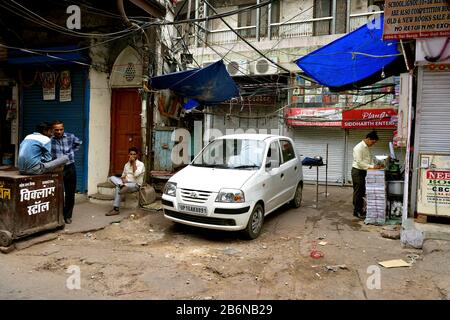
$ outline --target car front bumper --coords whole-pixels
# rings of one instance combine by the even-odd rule
[[[169,219],[176,222],[193,226],[212,229],[232,231],[242,230],[246,228],[251,211],[254,207],[254,203],[244,202],[246,203],[220,203],[214,201],[217,194],[212,194],[206,202],[201,204],[183,201],[177,197],[165,195],[162,196],[162,202],[165,218]],[[206,213],[199,214],[180,210],[180,204],[206,208]]]

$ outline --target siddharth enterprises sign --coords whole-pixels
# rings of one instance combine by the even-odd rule
[[[385,0],[383,40],[408,39],[439,37],[445,37],[450,36],[450,2],[447,0]]]
[[[393,109],[357,109],[353,110],[349,110],[343,111],[342,116],[342,127],[348,129],[370,129],[375,128],[396,129],[398,120],[397,111]]]

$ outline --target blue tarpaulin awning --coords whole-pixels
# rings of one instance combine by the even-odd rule
[[[377,82],[386,77],[398,74],[405,71],[406,67],[397,45],[398,41],[394,40],[390,41],[382,41],[383,27],[383,14],[376,19],[369,23],[322,47],[295,61],[298,66],[310,77],[315,80],[320,84],[328,87],[333,91],[339,91],[357,88],[369,85]]]
[[[76,64],[78,63],[85,64],[90,61],[87,56],[83,55],[79,47],[75,45],[70,45],[70,46],[46,48],[34,49],[9,49],[7,63],[13,65],[29,65],[52,64],[50,65],[59,64]]]
[[[207,67],[172,73],[151,78],[151,87],[155,89],[169,89],[181,96],[187,97],[200,103],[212,105],[217,104],[235,97],[239,96],[239,90],[236,84],[229,74],[222,60],[220,60]]]

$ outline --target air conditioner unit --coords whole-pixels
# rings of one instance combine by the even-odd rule
[[[248,61],[244,60],[237,60],[235,61],[231,61],[226,64],[226,66],[228,73],[232,76],[240,76],[249,74],[249,66]]]
[[[268,60],[269,59],[263,58],[261,58],[253,62],[253,73],[257,75],[259,75],[276,74],[278,70],[278,67]],[[269,58],[276,63],[278,63],[278,60],[275,56],[274,58]]]

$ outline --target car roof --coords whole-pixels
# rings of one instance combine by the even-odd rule
[[[216,138],[219,139],[237,139],[237,140],[241,139],[258,140],[262,141],[268,139],[273,140],[271,139],[279,138],[283,138],[290,139],[287,137],[278,135],[262,134],[234,134],[230,135],[227,135]]]

